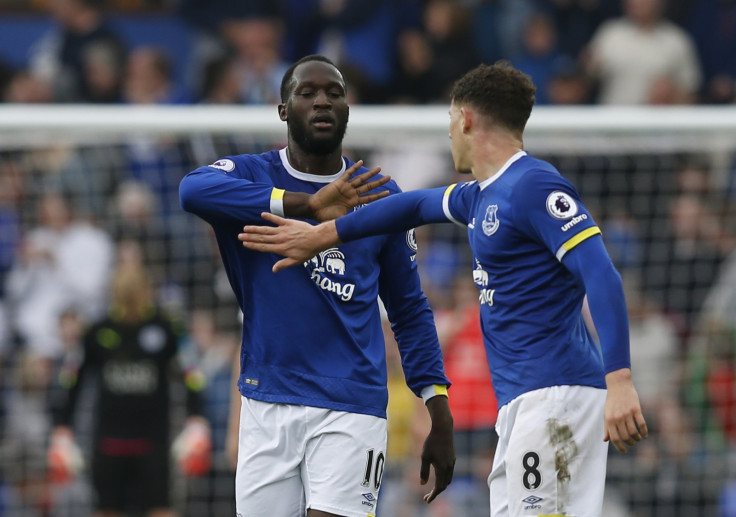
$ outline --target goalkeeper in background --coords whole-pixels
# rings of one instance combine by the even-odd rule
[[[274,265],[274,271],[309,260],[321,250],[346,241],[431,223],[452,222],[466,228],[474,258],[472,277],[479,293],[481,325],[499,411],[496,427],[499,440],[489,481],[491,517],[548,516],[601,517],[609,440],[622,453],[649,434],[631,378],[628,321],[621,278],[609,258],[598,227],[571,184],[550,164],[533,158],[523,150],[523,132],[535,100],[535,88],[529,77],[505,63],[479,66],[459,79],[452,90],[449,129],[453,160],[457,171],[471,172],[475,180],[435,189],[419,190],[391,196],[337,219],[316,226],[264,212],[264,218],[280,226],[247,226],[239,237],[247,248],[288,256]],[[585,295],[602,345],[598,349],[586,327],[581,312]]]
[[[81,467],[81,455],[75,443],[73,429],[74,413],[80,389],[92,376],[96,397],[91,466],[91,476],[96,495],[95,517],[121,517],[130,511],[141,512],[147,517],[175,517],[170,498],[170,429],[171,382],[183,382],[186,387],[187,419],[184,430],[174,442],[173,452],[184,474],[204,474],[209,467],[210,442],[208,425],[202,416],[199,391],[205,386],[199,370],[182,371],[176,359],[180,334],[176,326],[155,304],[153,290],[136,243],[123,241],[119,246],[118,263],[112,280],[110,308],[107,317],[89,327],[82,337],[83,358],[78,368],[62,369],[60,377],[63,390],[53,409],[55,423],[50,441],[48,460],[52,480],[62,482],[77,474]]]

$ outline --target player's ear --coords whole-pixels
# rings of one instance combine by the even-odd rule
[[[460,110],[462,118],[462,129],[463,133],[467,133],[472,126],[474,121],[473,120],[473,112],[469,110],[465,107],[461,107]]]
[[[278,107],[278,112],[280,120],[285,121],[287,120],[287,112],[286,105],[284,104],[279,104]]]

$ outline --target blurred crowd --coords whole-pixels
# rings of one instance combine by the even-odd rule
[[[297,58],[316,51],[334,59],[346,73],[352,103],[446,104],[451,82],[478,63],[507,59],[534,78],[540,104],[724,104],[736,101],[736,3],[732,0],[298,0],[182,0],[178,3],[114,0],[15,1],[14,9],[49,20],[48,29],[18,61],[1,53],[0,90],[5,103],[226,104],[277,104],[282,72]],[[94,498],[84,471],[71,483],[49,479],[45,453],[53,423],[54,394],[73,376],[87,327],[110,314],[112,287],[129,255],[153,287],[155,302],[179,330],[179,363],[197,369],[206,380],[202,393],[204,413],[212,429],[213,463],[207,475],[188,478],[173,472],[176,507],[183,516],[232,515],[233,486],[225,442],[233,360],[239,345],[240,318],[209,228],[178,208],[178,182],[188,171],[226,155],[271,149],[279,143],[241,135],[155,136],[125,133],[115,142],[44,142],[25,147],[0,144],[0,516],[89,516]],[[604,240],[626,283],[635,381],[653,433],[631,455],[610,457],[607,517],[736,517],[736,175],[733,157],[702,155],[590,152],[579,155],[562,150],[544,156],[574,183],[603,229]],[[386,325],[390,393],[388,462],[379,509],[381,517],[488,515],[486,478],[493,457],[496,408],[479,331],[477,295],[467,272],[470,261],[463,231],[452,224],[418,229],[420,271],[436,320],[450,379],[458,458],[456,477],[449,490],[428,507],[420,501],[419,448],[428,423],[417,399],[405,388],[395,344]],[[371,148],[350,150],[369,165],[379,165],[406,190],[456,182],[448,152],[416,146],[404,151]],[[178,21],[188,42],[185,57],[116,29],[118,18],[150,15]],[[94,393],[86,394],[75,427],[81,447],[89,449]],[[172,429],[181,425],[185,402],[173,392]]]
[[[277,103],[281,76],[290,63],[309,53],[321,53],[333,59],[346,73],[354,103],[445,103],[451,82],[478,63],[506,59],[531,76],[538,88],[538,104],[711,104],[734,103],[736,74],[736,7],[731,0],[381,0],[250,0],[242,2],[195,0],[156,2],[113,0],[17,0],[14,8],[25,5],[32,14],[50,22],[47,30],[26,49],[4,49],[19,55],[0,55],[7,62],[0,74],[0,89],[4,102],[167,103]],[[181,40],[178,47],[135,35],[135,17],[154,13],[158,22],[175,23],[182,28],[173,38]],[[118,21],[132,16],[133,30],[122,31]]]

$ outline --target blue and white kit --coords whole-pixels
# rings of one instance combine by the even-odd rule
[[[303,265],[274,274],[270,269],[280,256],[245,249],[236,237],[245,224],[263,224],[262,211],[282,215],[284,191],[313,193],[342,175],[354,162],[344,157],[342,169],[333,175],[325,176],[302,173],[290,167],[285,148],[254,155],[230,156],[190,172],[180,183],[180,198],[184,209],[199,216],[212,225],[227,274],[244,316],[239,388],[242,395],[259,401],[305,405],[370,415],[385,418],[388,395],[384,341],[377,297],[384,302],[400,350],[407,384],[418,396],[435,385],[450,385],[444,373],[440,349],[429,304],[421,290],[415,259],[416,245],[412,230],[370,237],[326,250]],[[380,188],[398,194],[399,187],[391,181]],[[368,171],[364,166],[356,174]]]
[[[608,281],[616,272],[603,245],[599,229],[574,188],[548,163],[532,158],[522,151],[513,156],[495,175],[480,183],[473,181],[440,188],[407,192],[379,201],[361,211],[335,220],[338,233],[343,242],[383,231],[440,222],[453,222],[467,227],[474,258],[473,279],[480,292],[482,329],[499,408],[524,393],[549,386],[576,385],[605,389],[604,373],[630,366],[629,353],[628,319],[623,301],[623,292],[612,292],[609,286],[621,283]],[[593,341],[584,323],[581,310],[586,290],[592,312],[598,316],[596,323],[602,350]]]

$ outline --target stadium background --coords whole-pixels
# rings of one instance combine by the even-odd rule
[[[0,439],[0,516],[89,515],[92,495],[84,473],[74,484],[50,484],[44,461],[49,429],[48,403],[63,360],[75,351],[75,332],[104,310],[109,266],[95,278],[85,258],[130,236],[140,243],[158,287],[159,301],[188,326],[181,353],[208,374],[207,405],[216,447],[215,469],[209,476],[189,480],[177,474],[174,501],[182,515],[232,515],[232,488],[223,448],[231,358],[237,344],[238,318],[209,229],[178,209],[177,186],[183,173],[227,154],[257,152],[283,145],[285,128],[276,118],[273,81],[247,81],[258,56],[272,58],[267,68],[279,80],[285,64],[310,50],[329,52],[347,68],[354,105],[345,146],[352,156],[383,167],[405,190],[454,182],[446,135],[446,100],[441,71],[456,76],[472,63],[504,57],[519,65],[534,63],[540,87],[563,80],[565,96],[546,91],[548,103],[534,110],[525,146],[532,154],[550,160],[574,183],[602,226],[604,239],[627,284],[635,378],[653,435],[628,455],[610,454],[606,516],[736,516],[736,381],[734,371],[736,296],[734,193],[736,118],[733,95],[715,99],[706,87],[716,74],[696,22],[709,9],[734,22],[734,2],[704,1],[670,2],[666,15],[693,40],[702,76],[699,89],[668,100],[677,106],[602,106],[596,95],[601,85],[589,77],[583,63],[586,45],[603,22],[623,16],[618,1],[475,1],[378,2],[369,9],[362,2],[244,2],[234,9],[225,2],[107,2],[102,11],[127,51],[119,99],[104,106],[58,85],[36,65],[41,41],[60,28],[44,2],[15,1],[0,5],[0,55],[4,104],[0,105]],[[391,374],[390,451],[379,516],[487,515],[484,479],[490,468],[492,397],[481,374],[470,367],[478,362],[474,296],[467,289],[470,263],[463,233],[451,224],[418,230],[422,279],[435,313],[457,395],[460,472],[448,493],[427,508],[421,502],[417,458],[426,423],[423,411],[405,390],[390,337],[387,346]],[[67,270],[50,267],[30,250],[33,232],[54,227],[52,207],[67,203],[73,215],[68,227],[52,229],[58,237],[82,230],[95,237],[63,249],[71,258]],[[524,59],[524,30],[541,12],[557,31],[554,59]],[[220,54],[228,20],[270,20],[264,25],[234,25],[241,30],[264,35],[255,54]],[[413,60],[399,54],[393,44],[416,57],[426,48],[396,34],[423,36],[430,44],[433,74],[410,78]],[[443,40],[436,17],[426,14],[439,6],[466,13],[466,18],[444,15],[464,29]],[[381,66],[365,68],[382,55],[355,53],[349,35],[371,32],[373,51],[391,47]],[[137,51],[157,51],[171,66],[160,67],[131,64]],[[222,58],[241,74],[233,91],[211,65]],[[77,422],[81,446],[88,444],[91,393]],[[330,5],[346,12],[310,27],[308,14]],[[722,43],[731,54],[730,81],[736,76],[734,29]],[[369,10],[357,27],[346,18],[350,6]],[[170,78],[154,85],[144,80],[162,69]],[[376,32],[376,27],[395,27],[401,19],[398,33]],[[24,313],[34,315],[32,328],[22,325]],[[454,41],[458,34],[472,35],[471,40]],[[496,33],[496,43],[480,36]],[[40,301],[59,300],[52,308]],[[427,80],[439,88],[427,92]]]

